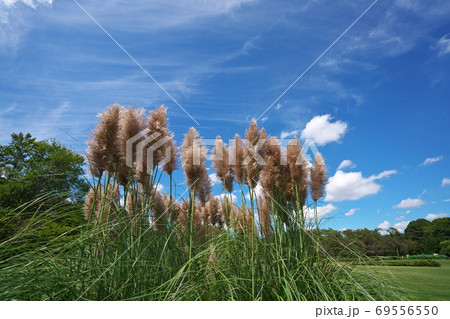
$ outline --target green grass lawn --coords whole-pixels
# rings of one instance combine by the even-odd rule
[[[370,268],[387,279],[388,280],[396,280],[398,285],[411,300],[443,300],[450,301],[450,260],[440,260],[437,262],[441,263],[441,267],[432,267],[390,266],[365,266]]]

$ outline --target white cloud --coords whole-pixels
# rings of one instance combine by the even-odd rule
[[[224,198],[225,194],[222,193],[222,194],[217,195],[214,197],[220,200],[222,200]],[[235,194],[232,193],[231,196],[231,200],[234,202],[236,202],[237,198]],[[227,194],[228,199],[229,197],[229,195],[231,194]]]
[[[2,3],[6,5],[6,7],[9,7],[14,6],[15,3],[20,2],[21,2],[33,8],[37,8],[35,7],[40,4],[48,5],[52,5],[53,1],[54,0],[0,0],[0,3]]]
[[[395,217],[395,221],[400,221],[406,218],[404,217],[406,216],[400,216],[396,218]]]
[[[281,140],[282,139],[297,135],[300,131],[301,130],[295,130],[291,131],[282,131],[280,135]]]
[[[398,173],[394,170],[383,171],[382,173],[365,178],[363,177],[361,172],[349,172],[347,173],[340,170],[337,170],[334,176],[331,177],[326,187],[326,196],[325,201],[330,201],[357,200],[365,196],[378,193],[381,189],[381,186],[374,181]]]
[[[346,213],[345,212],[345,216],[351,216],[355,214],[357,210],[358,212],[359,208],[353,208],[351,209]]]
[[[311,139],[319,146],[327,144],[331,142],[339,142],[345,134],[347,130],[347,124],[341,121],[331,122],[332,118],[330,114],[324,114],[326,115],[317,116],[313,117],[306,125],[305,129],[301,133],[301,139]]]
[[[450,32],[439,39],[435,47],[438,51],[438,56],[441,56],[450,53]]]
[[[337,209],[337,208],[339,208],[332,204],[328,204],[324,206],[317,207],[317,217],[319,218],[324,216]],[[304,211],[306,218],[312,219],[315,218],[315,212],[314,208],[305,206],[304,209]]]
[[[406,228],[410,221],[401,221],[403,222],[396,223],[394,226],[394,228],[398,229],[399,232],[404,232],[405,228]]]
[[[443,156],[436,156],[438,157],[426,158],[425,161],[420,165],[423,166],[428,165],[433,163],[436,162],[437,162],[443,159]]]
[[[410,212],[412,211],[408,210],[404,213],[407,214],[412,213]]]
[[[340,165],[339,164],[338,170],[345,168],[354,168],[357,166],[350,160],[343,160]]]
[[[442,201],[444,202],[450,202],[450,199],[446,199],[444,200]]]
[[[277,105],[275,107],[276,110],[279,110],[283,105],[279,103],[277,103]]]
[[[391,225],[388,221],[384,221],[384,222],[377,226],[379,227],[376,227],[382,230],[386,230],[390,228],[391,226]]]
[[[424,218],[430,221],[433,221],[434,219],[447,217],[449,215],[445,213],[431,214],[431,213],[429,214]]]
[[[398,204],[393,207],[396,208],[409,208],[418,207],[423,205],[427,203],[426,202],[419,198],[408,198],[403,200]]]
[[[442,181],[442,186],[446,186],[450,185],[450,178],[444,178]]]
[[[260,119],[260,122],[263,123],[267,121],[268,119],[268,117],[264,117]]]
[[[213,185],[215,185],[219,183],[220,181],[219,177],[215,174],[217,173],[211,173],[213,174],[209,174],[209,177]]]

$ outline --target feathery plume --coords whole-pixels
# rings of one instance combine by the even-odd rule
[[[194,143],[198,143],[199,135],[197,131],[192,127],[191,127],[188,132],[185,136],[183,143],[181,147],[182,153],[182,166],[185,172],[186,180],[188,186],[191,187],[198,181],[202,178],[205,171],[205,166],[206,152],[202,144],[197,146],[196,151],[198,150],[200,154],[194,154]],[[194,155],[199,157],[199,164],[194,162]],[[194,186],[198,189],[198,184]]]
[[[177,225],[182,229],[186,229],[188,220],[189,205],[188,201],[185,200],[184,199],[179,207],[179,209],[177,219]]]
[[[233,189],[233,179],[234,179],[229,162],[229,151],[226,145],[223,141],[219,135],[216,138],[215,146],[212,152],[213,154],[213,158],[212,167],[216,170],[216,174],[220,179],[223,184],[224,188],[231,193]]]
[[[202,177],[200,181],[199,180],[198,198],[201,204],[204,206],[209,199],[210,199],[212,195],[211,190],[212,192],[212,183],[210,178],[206,171],[202,174]]]
[[[173,135],[170,135],[170,140],[166,142],[165,148],[170,150],[170,158],[168,162],[163,166],[163,171],[167,173],[168,175],[172,175],[174,171],[178,168],[177,157],[178,156],[177,151],[176,143],[173,139]]]
[[[156,191],[153,199],[154,199],[153,207],[152,208],[152,212],[154,217],[154,221],[153,226],[156,231],[163,232],[165,231],[165,227],[167,220],[166,221],[167,214],[166,216],[167,207],[165,201],[164,203],[164,198],[159,191]]]
[[[278,182],[280,178],[281,156],[281,145],[276,137],[271,137],[269,142],[267,146],[267,154],[265,158],[266,165],[263,168],[261,174],[261,183],[264,189],[269,193],[273,193],[274,189],[278,187]]]
[[[243,184],[246,180],[245,171],[243,163],[245,159],[245,155],[244,148],[242,141],[239,135],[237,133],[234,138],[234,142],[231,149],[232,149],[232,153],[234,157],[234,164],[232,164],[232,170],[234,174],[236,182],[239,184]]]
[[[271,231],[271,221],[270,217],[269,206],[267,200],[262,197],[259,197],[258,202],[258,207],[259,219],[261,227],[262,235],[266,236],[270,235]]]
[[[120,152],[118,140],[119,124],[120,115],[122,107],[118,104],[114,104],[108,108],[105,112],[99,114],[100,120],[95,129],[93,129],[91,133],[92,137],[88,142],[88,146],[87,157],[90,164],[90,172],[96,177],[100,177],[102,173],[106,170],[111,174],[115,173],[118,168],[118,164],[120,159]]]
[[[255,188],[259,180],[260,173],[262,169],[262,164],[258,162],[258,160],[254,154],[258,154],[263,155],[259,147],[261,133],[255,120],[253,119],[250,124],[245,134],[246,139],[246,143],[244,151],[244,157],[248,162],[245,166],[246,184],[251,188]]]
[[[202,226],[202,223],[204,219],[204,210],[203,206],[200,202],[196,202],[195,206],[194,211],[193,221],[194,227],[196,231],[200,231]]]
[[[295,188],[286,191],[295,194],[297,189],[300,200],[302,207],[305,202],[307,194],[308,178],[309,169],[308,168],[308,163],[303,154],[301,145],[296,136],[287,144],[287,160],[289,168],[289,172],[291,177],[292,184],[288,183]]]
[[[118,139],[120,155],[120,159],[118,171],[118,182],[121,184],[127,184],[129,177],[135,175],[135,150],[131,150],[132,154],[128,154],[128,156],[132,156],[133,162],[133,167],[131,168],[126,165],[127,149],[126,145],[128,140],[137,135],[144,129],[145,125],[145,121],[143,117],[145,110],[140,108],[138,109],[131,107],[127,108],[123,108],[120,115]]]
[[[322,155],[319,153],[317,153],[314,159],[314,164],[310,170],[310,190],[311,196],[314,201],[318,201],[325,193],[325,187],[327,179],[326,172],[326,167]]]

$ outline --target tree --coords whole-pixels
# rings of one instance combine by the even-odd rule
[[[82,156],[63,146],[58,142],[54,140],[48,140],[38,141],[29,134],[20,133],[11,135],[11,142],[5,146],[0,146],[0,209],[8,207],[13,208],[30,201],[40,195],[51,192],[55,193],[60,197],[76,203],[80,201],[88,189],[88,184],[82,177],[84,160]]]
[[[433,224],[431,222],[427,220],[422,218],[423,219],[418,219],[409,223],[405,230],[405,234],[407,238],[417,243],[419,245],[417,245],[415,253],[423,253],[424,251],[424,238],[425,234],[428,238],[428,233],[427,229]]]
[[[82,156],[63,146],[55,140],[38,141],[29,134],[11,134],[11,141],[8,145],[0,146],[0,242],[18,234],[23,234],[23,247],[17,247],[7,253],[12,254],[33,248],[42,243],[68,232],[74,227],[83,222],[81,207],[82,199],[88,189],[88,183],[82,178],[84,160]],[[0,259],[5,252],[0,251]],[[25,228],[29,231],[24,235]],[[68,235],[64,235],[66,240]]]

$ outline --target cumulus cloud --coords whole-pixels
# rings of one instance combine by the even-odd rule
[[[320,218],[328,214],[337,209],[338,208],[334,205],[332,204],[328,204],[324,206],[317,207],[317,217]],[[315,212],[314,208],[304,206],[305,217],[310,219],[315,218]]]
[[[409,208],[418,207],[423,205],[427,203],[426,202],[419,198],[408,198],[403,200],[398,204],[393,207],[396,208]]]
[[[449,215],[445,213],[431,214],[431,213],[429,214],[424,218],[430,221],[433,221],[434,219],[447,217]]]
[[[450,53],[450,32],[439,39],[435,47],[436,48],[438,52],[438,56],[441,56]]]
[[[347,123],[340,121],[331,122],[332,118],[330,114],[324,114],[326,115],[317,116],[313,117],[306,125],[305,129],[301,133],[301,139],[312,139],[316,144],[320,146],[325,145],[332,142],[339,142],[344,135],[347,131]]]
[[[345,216],[351,216],[355,214],[357,210],[358,212],[359,208],[353,208],[351,209],[346,213],[345,212]]]
[[[338,170],[346,168],[354,168],[357,166],[350,160],[343,160],[340,165],[339,164]]]
[[[379,174],[364,178],[361,172],[344,172],[341,170],[337,170],[334,176],[331,177],[326,187],[326,196],[325,201],[330,201],[357,200],[365,196],[378,193],[381,189],[381,185],[377,184],[375,181],[397,173],[397,170],[390,170],[384,171]]]
[[[435,162],[437,162],[443,159],[443,156],[438,156],[436,157],[426,158],[424,162],[420,165],[422,166],[425,166],[431,164]]]
[[[382,230],[386,230],[390,228],[391,226],[391,225],[388,221],[384,221],[384,222],[377,226],[379,227],[376,227]]]
[[[397,223],[394,225],[394,229],[395,228],[400,232],[404,232],[405,228],[406,228],[410,221],[404,221]]]
[[[450,178],[444,178],[442,181],[442,186],[446,186],[450,185]]]

